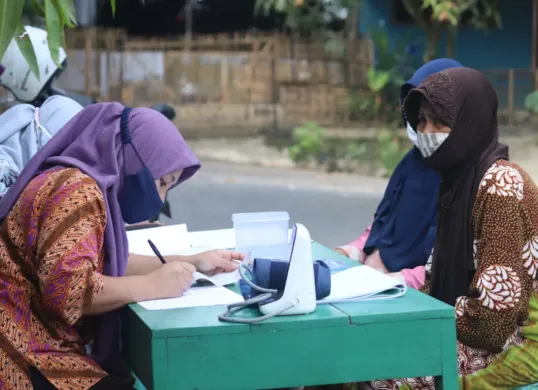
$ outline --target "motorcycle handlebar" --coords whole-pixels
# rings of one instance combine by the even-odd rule
[[[151,108],[159,112],[172,121],[175,119],[176,115],[174,108],[168,105],[164,104],[158,104],[151,106]]]

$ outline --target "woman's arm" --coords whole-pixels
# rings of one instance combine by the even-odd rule
[[[172,262],[159,266],[155,271],[143,276],[135,276],[113,277],[99,276],[100,282],[99,292],[93,298],[84,305],[82,315],[92,315],[105,313],[119,308],[129,303],[164,298],[171,298],[180,296],[191,286],[195,269],[193,265],[182,262]]]
[[[371,229],[371,224],[366,229],[357,239],[350,243],[346,245],[334,249],[339,249],[348,257],[353,260],[363,263],[365,257],[363,251],[364,246],[369,236]]]
[[[474,222],[476,245],[475,260],[477,267],[467,296],[461,296],[455,301],[457,333],[459,341],[472,348],[484,349],[494,353],[502,350],[507,340],[527,316],[533,276],[530,267],[538,262],[532,251],[535,246],[535,238],[526,236],[524,218],[526,213],[522,211],[523,189],[523,180],[520,173],[512,167],[501,167],[508,172],[499,171],[486,176],[481,183],[474,206],[476,215]],[[528,248],[529,261],[524,261],[525,252],[524,248]],[[527,194],[532,198],[534,194]]]
[[[210,250],[191,255],[182,255],[166,256],[166,263],[179,263],[188,264],[198,271],[207,275],[212,275],[223,272],[231,272],[237,269],[238,263],[244,259],[245,255],[237,251],[223,250]],[[146,275],[158,269],[162,264],[160,260],[155,256],[146,256],[130,254],[126,272],[126,276]]]
[[[398,272],[393,273],[389,273],[389,276],[393,277],[400,280],[410,287],[415,289],[419,289],[424,286],[426,273],[425,270],[425,266],[420,266],[410,269],[404,269]]]
[[[433,254],[433,249],[432,249],[429,256],[425,266],[418,266],[414,268],[407,269],[403,269],[398,272],[390,273],[389,276],[393,277],[400,280],[410,287],[421,291],[427,294],[429,293],[429,288],[428,283],[429,273],[431,270],[431,266]]]
[[[126,272],[126,276],[136,276],[149,274],[158,268],[162,265],[161,261],[155,256],[149,256],[134,254],[130,253],[128,258],[128,262]],[[182,256],[171,256],[166,258],[169,261],[175,261],[180,260]]]
[[[106,278],[101,275],[104,257],[104,234],[107,222],[106,209],[102,194],[96,183],[80,172],[72,170],[56,174],[54,185],[55,191],[38,200],[37,208],[40,212],[34,224],[41,227],[37,236],[36,248],[38,269],[36,275],[39,282],[42,305],[51,315],[61,319],[70,325],[76,324],[83,315],[85,308],[89,307],[103,290]]]
[[[79,172],[72,173],[68,171],[60,174],[53,186],[57,190],[37,200],[37,208],[33,203],[29,206],[37,210],[39,214],[25,223],[40,227],[37,236],[36,248],[38,269],[35,276],[39,282],[42,306],[50,315],[71,325],[76,324],[82,316],[107,312],[136,301],[179,296],[190,287],[195,269],[193,265],[178,261],[163,265],[155,258],[147,257],[134,262],[140,271],[150,271],[143,276],[108,277],[102,275],[104,261],[104,234],[107,222],[105,205],[102,194],[95,182]],[[8,223],[20,223],[17,221],[8,221]]]
[[[395,187],[398,181],[397,179],[401,173],[403,167],[411,154],[409,152],[400,162],[394,171],[387,185],[382,199],[379,204],[373,217],[373,221],[359,237],[354,241],[346,245],[336,248],[351,259],[363,263],[367,256],[373,253],[377,249],[375,245],[369,248],[369,250],[365,252],[364,248],[371,234],[374,220],[379,229],[384,224],[389,212]],[[371,238],[375,241],[379,238],[375,235]]]
[[[93,315],[105,313],[122,307],[133,302],[155,299],[155,294],[150,283],[148,283],[147,278],[141,276],[109,277],[101,275],[96,275],[100,280],[100,290],[88,304],[83,307],[82,315]]]

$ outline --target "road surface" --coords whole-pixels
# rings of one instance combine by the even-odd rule
[[[257,167],[220,163],[204,163],[203,169],[194,177],[170,192],[170,199],[172,207],[172,221],[162,220],[168,223],[187,223],[189,231],[226,228],[233,227],[231,217],[233,213],[264,211],[287,211],[294,221],[303,223],[309,230],[313,239],[330,247],[346,244],[357,237],[371,221],[375,209],[384,189],[385,181],[354,176]]]

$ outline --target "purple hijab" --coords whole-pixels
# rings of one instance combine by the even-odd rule
[[[104,241],[105,258],[103,275],[115,277],[125,275],[128,258],[128,242],[118,200],[124,169],[123,147],[120,135],[120,120],[124,106],[118,103],[99,103],[88,106],[71,119],[26,165],[13,185],[0,202],[0,222],[5,219],[28,184],[36,175],[47,170],[60,167],[76,167],[96,181],[103,194],[107,213],[107,222]],[[133,145],[138,153],[125,153],[125,168],[129,173],[137,171],[144,163],[155,179],[178,170],[184,169],[176,185],[193,176],[201,166],[200,162],[189,148],[177,128],[159,112],[148,108],[136,108],[131,111],[128,123]],[[100,365],[111,374],[118,375],[125,374],[119,349],[119,315],[116,311],[100,316],[98,323],[98,328],[92,351],[93,356]]]

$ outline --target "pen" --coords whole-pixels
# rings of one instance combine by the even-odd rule
[[[148,243],[155,254],[159,259],[162,263],[162,264],[166,264],[166,261],[157,248],[152,241],[148,239]]]

